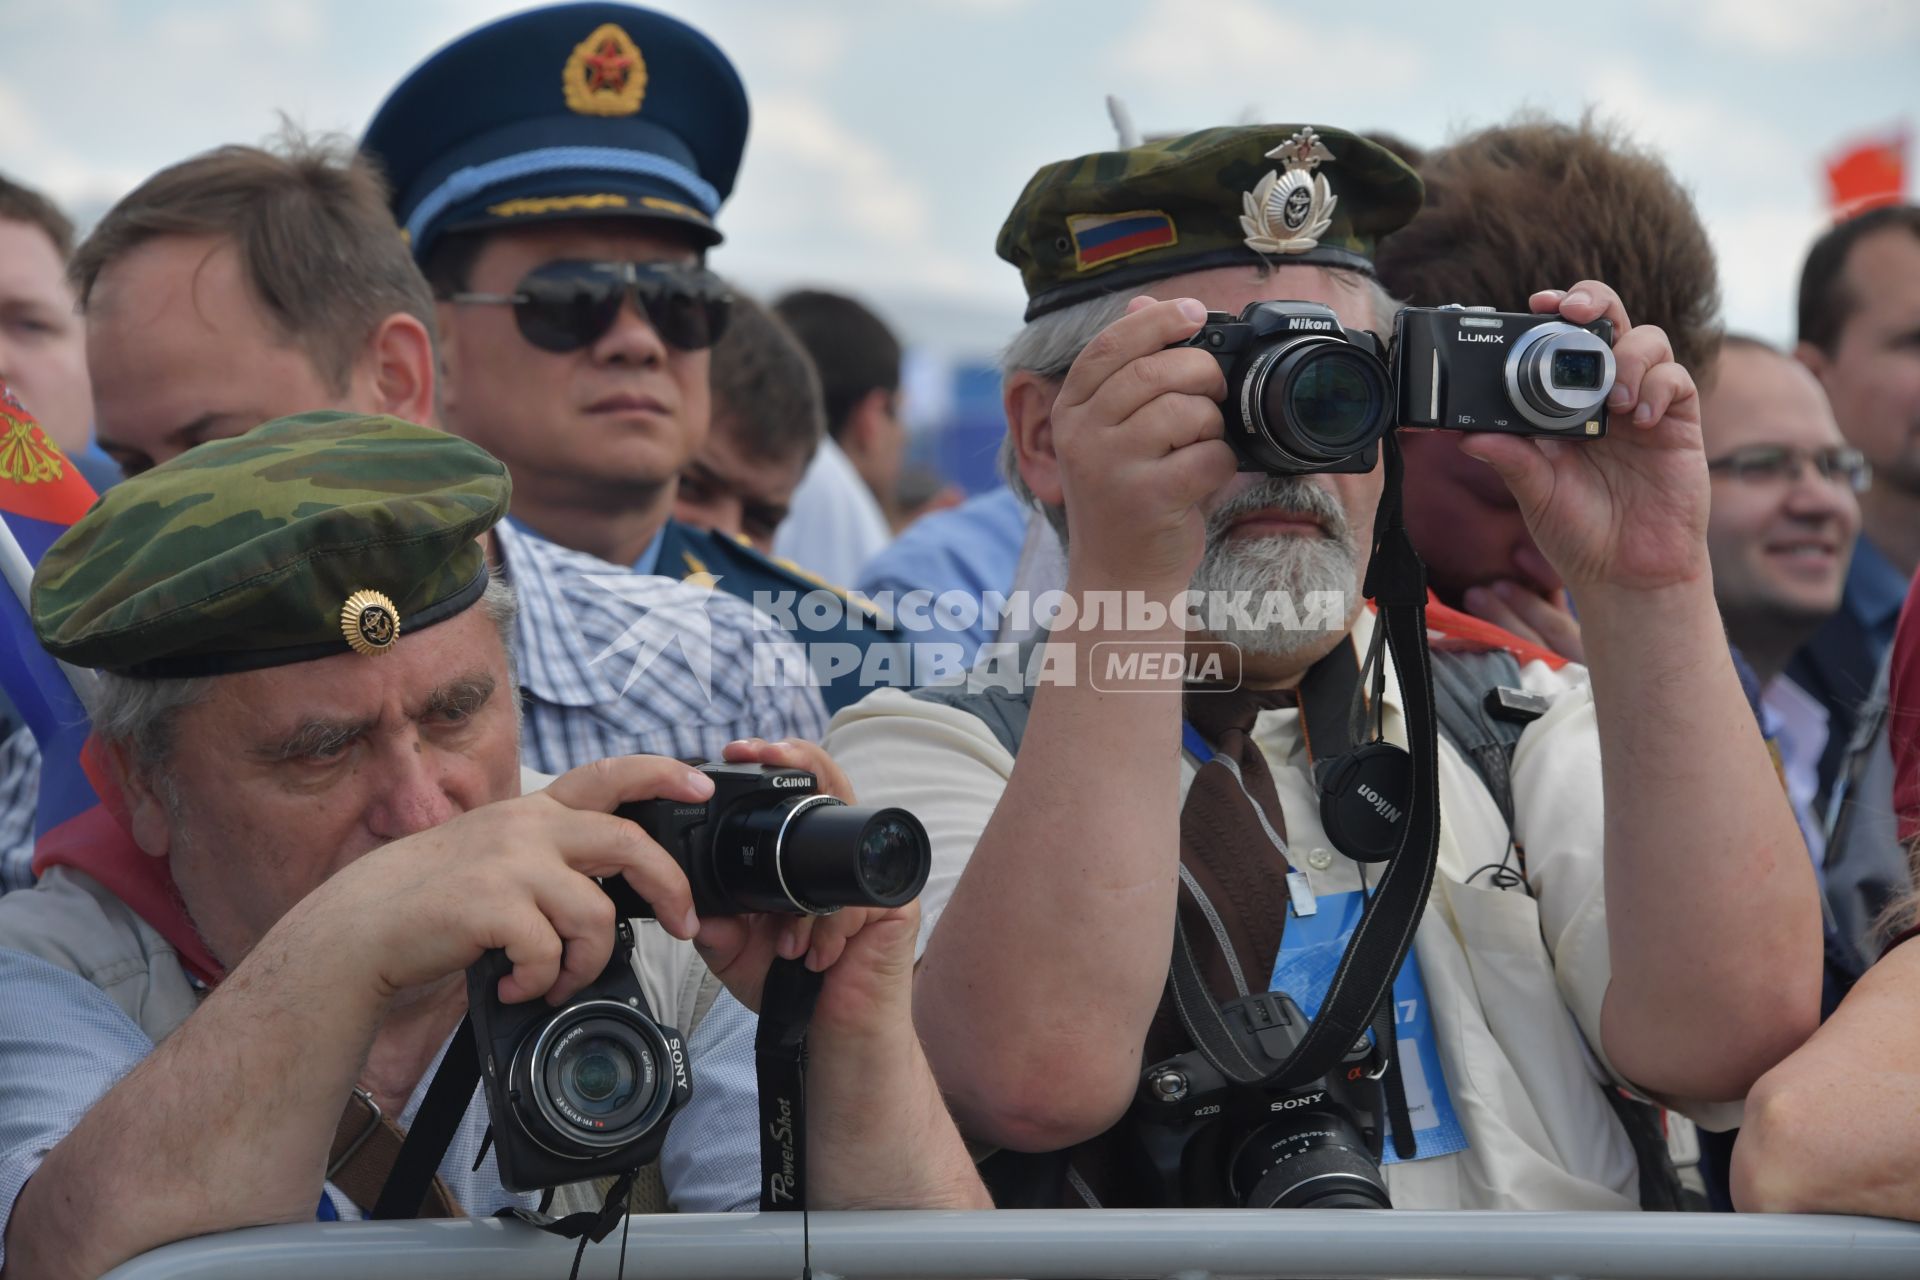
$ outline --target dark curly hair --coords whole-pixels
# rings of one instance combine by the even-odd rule
[[[1418,168],[1426,186],[1425,206],[1409,225],[1386,239],[1375,256],[1378,275],[1389,290],[1412,305],[1490,305],[1506,311],[1525,312],[1531,292],[1590,278],[1604,281],[1618,292],[1634,324],[1656,324],[1668,333],[1678,362],[1699,374],[1717,347],[1720,299],[1714,253],[1690,196],[1660,159],[1635,145],[1619,129],[1587,117],[1575,125],[1531,116],[1473,133],[1423,155]]]

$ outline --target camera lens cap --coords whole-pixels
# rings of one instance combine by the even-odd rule
[[[1389,861],[1400,847],[1410,794],[1411,757],[1398,745],[1375,741],[1315,766],[1322,826],[1333,845],[1349,857],[1361,862],[1376,863]]]

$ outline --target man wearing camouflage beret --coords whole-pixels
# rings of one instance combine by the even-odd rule
[[[384,1177],[347,1179],[385,1115],[409,1125],[466,1010],[465,970],[488,949],[502,948],[512,966],[501,1000],[564,1002],[602,971],[611,956],[615,906],[589,877],[623,876],[661,921],[641,926],[635,966],[656,1015],[675,1027],[695,1018],[701,956],[732,994],[751,1006],[776,953],[825,971],[808,1079],[812,1203],[979,1206],[984,1196],[918,1050],[908,1013],[914,910],[847,909],[831,919],[696,916],[687,879],[667,852],[611,810],[641,799],[701,800],[713,791],[708,777],[678,761],[644,755],[597,761],[522,795],[511,652],[513,597],[489,575],[479,538],[507,508],[506,470],[476,445],[393,419],[315,413],[199,447],[116,488],[45,555],[32,593],[35,628],[51,653],[102,670],[93,710],[129,830],[162,879],[184,930],[136,911],[92,874],[62,867],[0,906],[0,1262],[12,1275],[91,1276],[169,1240],[250,1225],[364,1214]],[[503,1188],[477,1091],[452,1137],[431,1203],[442,1212],[485,1214],[538,1200]],[[817,748],[739,744],[730,758],[805,765],[845,795],[843,780]],[[97,867],[102,877],[137,884],[137,872]]]
[[[1217,360],[1185,346],[1207,316],[1268,299],[1322,303],[1346,330],[1390,331],[1395,307],[1371,276],[1372,246],[1420,208],[1419,179],[1384,149],[1336,128],[1226,127],[1050,165],[1035,175],[1001,231],[999,253],[1021,269],[1031,303],[1004,360],[1010,475],[1066,537],[1068,586],[1044,659],[920,696],[881,690],[837,718],[827,742],[867,803],[913,799],[935,845],[916,991],[917,1026],[964,1133],[1001,1150],[984,1169],[1000,1204],[1200,1205],[1385,1204],[1411,1208],[1629,1208],[1655,1198],[1635,1168],[1645,1106],[1617,1107],[1623,1088],[1725,1127],[1750,1084],[1808,1034],[1817,1019],[1819,915],[1806,857],[1727,657],[1703,545],[1707,497],[1695,388],[1657,328],[1633,328],[1611,288],[1590,280],[1532,295],[1532,310],[1615,324],[1617,375],[1606,438],[1544,446],[1520,436],[1463,435],[1459,447],[1501,475],[1561,578],[1580,591],[1591,666],[1582,669],[1459,614],[1430,610],[1434,670],[1505,672],[1471,689],[1472,715],[1491,691],[1525,728],[1471,755],[1449,740],[1439,747],[1439,869],[1407,958],[1373,1027],[1396,1027],[1389,1052],[1347,1072],[1344,1098],[1378,1076],[1372,1115],[1385,1150],[1362,1151],[1357,1113],[1321,1089],[1208,1085],[1238,1070],[1203,1032],[1209,1002],[1234,1022],[1234,1052],[1287,1023],[1270,990],[1315,1013],[1379,868],[1322,810],[1313,752],[1363,704],[1402,745],[1407,732],[1397,677],[1362,704],[1356,672],[1377,631],[1361,597],[1383,472],[1241,475],[1223,433],[1245,429]],[[1175,621],[1198,598],[1202,630]],[[1142,1069],[1190,1053],[1179,1071]]]

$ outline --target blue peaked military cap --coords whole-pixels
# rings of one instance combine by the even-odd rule
[[[577,2],[512,15],[458,38],[414,69],[380,106],[362,142],[391,184],[394,214],[422,260],[438,236],[451,231],[504,227],[558,218],[643,217],[684,226],[702,246],[721,241],[713,219],[733,187],[745,141],[749,112],[744,86],[727,56],[702,33],[672,17],[632,5]]]

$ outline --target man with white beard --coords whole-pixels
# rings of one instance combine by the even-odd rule
[[[1361,597],[1383,471],[1271,475],[1240,472],[1223,435],[1246,425],[1217,360],[1184,343],[1212,313],[1279,299],[1318,304],[1347,331],[1389,332],[1395,305],[1371,277],[1372,246],[1419,209],[1420,181],[1387,151],[1341,130],[1246,125],[1048,165],[1034,177],[1000,233],[1000,255],[1021,268],[1031,305],[1004,359],[1008,477],[1062,532],[1069,565],[1059,621],[1018,689],[972,686],[875,694],[838,716],[827,741],[866,801],[912,804],[934,843],[916,982],[916,1026],[964,1134],[997,1152],[983,1167],[1000,1205],[1393,1205],[1406,1208],[1627,1209],[1653,1199],[1642,1176],[1665,1148],[1639,1145],[1622,1089],[1726,1128],[1751,1083],[1810,1033],[1817,1019],[1820,918],[1810,866],[1726,651],[1706,561],[1707,485],[1695,388],[1657,328],[1633,328],[1614,291],[1593,280],[1533,296],[1532,310],[1614,323],[1617,372],[1605,439],[1548,445],[1510,435],[1461,435],[1458,447],[1501,475],[1559,575],[1579,589],[1590,665],[1585,669],[1437,606],[1436,668],[1462,646],[1507,652],[1504,705],[1531,718],[1494,765],[1441,741],[1439,870],[1405,962],[1373,1025],[1397,1043],[1321,1085],[1207,1081],[1221,1044],[1201,1033],[1209,999],[1239,1048],[1300,1022],[1271,992],[1315,1015],[1381,866],[1326,812],[1313,766],[1347,745],[1376,621]],[[1389,742],[1407,742],[1401,692],[1390,661],[1382,698],[1365,700]]]

